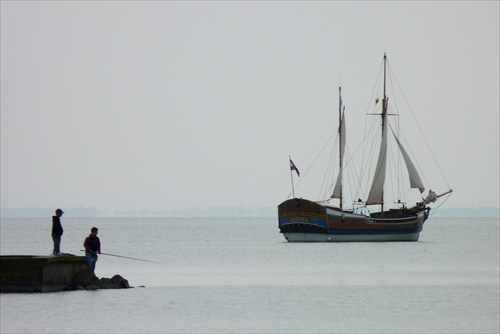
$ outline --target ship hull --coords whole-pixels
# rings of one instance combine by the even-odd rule
[[[428,209],[424,208],[412,209],[399,209],[386,211],[382,213],[376,213],[369,216],[353,213],[303,199],[290,199],[278,205],[279,223],[279,228],[285,239],[290,242],[374,242],[397,241],[418,241],[424,223],[428,215]]]
[[[410,233],[400,233],[378,234],[358,234],[357,232],[348,234],[336,234],[335,232],[325,233],[289,233],[283,232],[283,235],[287,241],[292,242],[378,242],[401,241],[418,241],[420,232]]]

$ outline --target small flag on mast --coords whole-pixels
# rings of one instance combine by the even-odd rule
[[[299,171],[291,159],[289,159],[290,163],[290,169],[291,171],[295,170],[298,176],[300,177],[300,173]]]

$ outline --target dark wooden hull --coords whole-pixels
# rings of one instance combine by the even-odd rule
[[[408,209],[397,209],[374,214],[367,216],[346,211],[333,207],[302,199],[290,199],[278,205],[279,229],[287,241],[292,242],[341,242],[374,241],[418,241],[419,235],[428,216],[429,209],[424,207]]]

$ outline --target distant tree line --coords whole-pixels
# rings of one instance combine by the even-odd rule
[[[204,208],[194,206],[189,208],[179,209],[151,210],[152,211],[142,210],[137,211],[133,210],[117,211],[115,216],[141,216],[164,217],[268,217],[277,216],[277,207],[259,207],[227,206],[212,206]]]
[[[66,216],[79,217],[277,217],[277,207],[256,207],[234,206],[212,206],[204,208],[194,206],[189,208],[179,209],[137,210],[133,209],[127,210],[120,210],[111,212],[93,207],[69,207],[61,208],[65,211]],[[430,212],[437,217],[500,217],[500,207],[488,207],[464,208],[442,208],[434,209]],[[0,217],[52,217],[56,208],[47,208],[27,207],[25,208],[1,208]]]
[[[37,207],[15,208],[3,208],[2,206],[0,213],[0,217],[50,217],[54,215],[57,207],[50,207],[41,208]],[[102,216],[104,212],[99,210],[95,207],[74,207],[68,208],[62,207],[62,208],[66,214],[70,214],[71,216],[88,217],[95,217]]]
[[[500,208],[496,207],[489,206],[487,207],[480,207],[472,208],[474,207],[466,208],[440,208],[432,210],[431,211],[432,214],[435,210],[435,216],[440,217],[500,217]]]
[[[194,206],[189,208],[179,209],[151,210],[137,210],[133,209],[127,210],[119,210],[111,212],[97,209],[96,207],[74,207],[62,208],[65,212],[65,216],[82,217],[268,217],[277,216],[277,207],[259,207],[227,206],[214,206],[203,208]],[[3,217],[49,217],[54,215],[55,208],[47,208],[28,207],[24,208],[2,208],[0,216]]]

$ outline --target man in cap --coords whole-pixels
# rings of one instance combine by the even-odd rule
[[[51,233],[53,241],[54,246],[53,251],[53,255],[57,255],[60,254],[60,248],[61,238],[63,234],[63,229],[61,223],[60,218],[64,213],[61,209],[57,209],[55,212],[55,216],[52,217],[52,233]]]
[[[99,259],[97,254],[101,254],[101,247],[100,240],[97,236],[98,232],[98,228],[92,226],[90,235],[85,239],[83,245],[85,249],[86,259],[87,264],[90,269],[95,272],[96,261]]]

